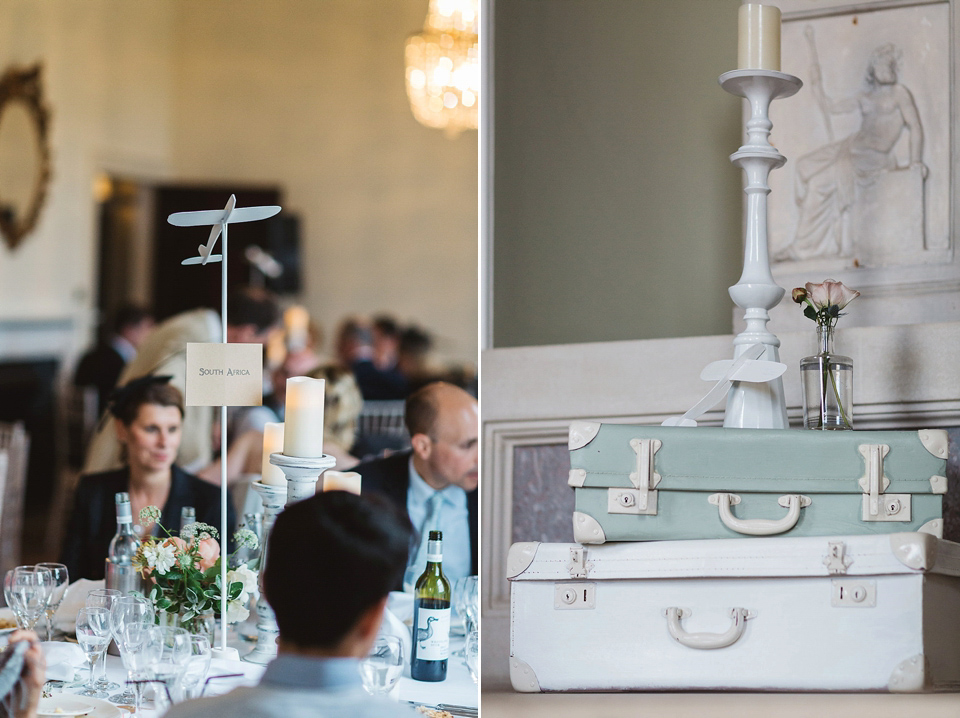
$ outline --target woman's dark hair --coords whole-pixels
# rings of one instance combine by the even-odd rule
[[[130,381],[124,386],[116,390],[112,396],[109,408],[110,413],[128,427],[135,421],[141,406],[148,404],[163,406],[172,406],[178,409],[182,418],[184,414],[184,402],[182,393],[175,387],[168,383],[172,376],[155,376],[151,375]]]
[[[263,579],[265,595],[274,611],[281,639],[302,648],[333,648],[353,629],[360,617],[401,582],[408,558],[412,528],[406,515],[385,498],[374,494],[360,496],[342,491],[328,491],[291,505],[278,515],[271,533]]]

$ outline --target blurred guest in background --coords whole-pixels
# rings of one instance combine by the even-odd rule
[[[342,323],[339,331],[336,350],[339,360],[352,371],[364,400],[403,400],[407,394],[407,387],[403,376],[395,370],[382,371],[375,366],[372,332],[366,324],[355,318],[349,318]]]
[[[350,469],[359,463],[359,459],[349,454],[356,438],[358,418],[363,406],[363,400],[352,373],[344,367],[338,364],[329,363],[320,366],[307,373],[310,378],[325,379],[324,434],[324,453],[332,456],[337,459],[336,470]]]
[[[109,543],[117,531],[115,494],[122,491],[129,494],[135,525],[139,520],[139,511],[150,504],[162,509],[160,523],[169,528],[179,527],[181,510],[185,506],[195,507],[197,520],[218,527],[221,519],[220,492],[216,487],[184,471],[174,464],[181,441],[184,414],[183,397],[179,390],[169,383],[170,376],[145,376],[130,382],[116,392],[110,406],[110,412],[114,418],[112,428],[122,448],[125,467],[116,470],[83,476],[75,493],[73,510],[65,536],[61,560],[67,567],[71,578],[103,579]],[[228,526],[235,526],[235,517],[229,508]]]
[[[409,326],[402,331],[399,339],[397,368],[412,392],[439,378],[436,373],[431,371],[428,362],[428,356],[433,344],[432,339],[428,333],[416,326]]]
[[[418,531],[418,542],[410,557],[405,577],[405,585],[415,580],[425,568],[427,536],[430,530],[442,530],[444,540],[443,572],[452,581],[478,572],[478,408],[476,400],[462,389],[443,382],[435,382],[420,389],[406,400],[405,421],[411,438],[412,450],[362,463],[352,469],[362,475],[362,492],[381,493],[407,512],[412,523]]]
[[[384,314],[374,318],[371,326],[373,357],[374,364],[379,371],[390,371],[395,370],[397,364],[401,330],[399,325],[395,319]]]
[[[115,387],[123,369],[135,356],[140,345],[153,328],[154,324],[153,316],[144,308],[134,304],[124,304],[116,313],[110,335],[103,338],[79,360],[74,377],[74,383],[77,387],[92,386],[98,390],[98,413],[105,409],[109,396]]]
[[[133,361],[127,365],[120,377],[122,384],[147,374],[170,375],[172,385],[184,391],[186,366],[186,343],[208,343],[221,341],[221,322],[217,313],[208,309],[196,309],[174,316],[158,325],[143,343]],[[271,331],[279,323],[279,306],[273,295],[262,290],[242,289],[231,293],[228,299],[227,342],[265,344]],[[184,416],[183,439],[180,445],[179,463],[188,471],[196,471],[213,461],[212,435],[215,410],[211,407],[187,407]],[[85,473],[93,473],[121,467],[120,445],[111,427],[101,426],[91,443],[84,466]]]

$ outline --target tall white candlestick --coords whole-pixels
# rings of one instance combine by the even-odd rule
[[[781,68],[781,10],[776,6],[751,3],[740,5],[738,19],[738,69],[757,69],[770,70],[779,72]]]
[[[284,440],[284,423],[267,422],[264,426],[263,451],[261,473],[261,479],[262,483],[273,486],[286,486],[287,481],[285,475],[281,469],[270,462],[270,454],[277,452],[282,452]]]
[[[354,472],[344,472],[327,470],[323,475],[323,492],[338,490],[347,491],[359,495],[361,492],[361,474]]]
[[[300,376],[288,378],[286,384],[285,415],[285,423],[283,445],[283,454],[289,456],[315,458],[323,457],[323,429],[325,380]]]

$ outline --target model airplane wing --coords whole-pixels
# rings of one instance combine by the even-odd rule
[[[175,213],[168,216],[168,222],[175,226],[196,226],[222,224],[232,221],[231,216],[234,211],[236,203],[235,195],[231,195],[223,209],[219,210],[207,210]]]
[[[230,216],[229,221],[231,223],[256,221],[268,218],[273,216],[280,212],[281,206],[256,206],[254,207],[247,207],[235,209]]]

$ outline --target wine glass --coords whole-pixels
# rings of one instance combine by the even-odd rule
[[[114,601],[123,595],[119,590],[111,589],[95,589],[88,592],[85,602],[86,607],[98,607],[105,608],[108,612],[108,618],[109,628],[112,637],[112,623],[110,614]],[[97,688],[102,691],[106,691],[118,689],[120,685],[109,681],[106,677],[106,651],[101,655],[100,664],[97,670],[100,676],[96,683]]]
[[[202,635],[190,635],[191,653],[186,663],[181,683],[185,699],[193,699],[199,697],[203,690],[212,659],[212,652],[209,637]]]
[[[150,652],[153,658],[147,668],[148,679],[164,685],[154,685],[154,702],[158,715],[168,710],[171,704],[180,700],[179,690],[181,678],[186,667],[186,663],[192,652],[190,634],[183,628],[164,626],[153,626],[148,633],[148,642],[150,646]]]
[[[364,689],[372,695],[389,693],[399,680],[402,674],[404,665],[402,641],[396,636],[378,636],[375,641],[368,656],[361,661],[359,668]]]
[[[46,624],[46,641],[52,641],[52,619],[58,609],[64,598],[69,584],[69,576],[67,566],[60,563],[43,562],[36,565],[39,567],[46,568],[50,570],[54,577],[54,588],[50,594],[45,612]]]
[[[134,680],[133,671],[129,664],[126,645],[123,640],[123,630],[127,625],[140,624],[145,628],[154,625],[154,610],[153,605],[147,598],[134,594],[117,597],[111,607],[111,630],[122,660],[127,671],[128,681]],[[136,695],[132,685],[128,685],[123,692],[110,697],[109,700],[114,703],[130,704],[136,702]]]
[[[478,576],[472,575],[465,578],[463,603],[464,605],[464,614],[465,632],[468,633],[478,626],[479,612]]]
[[[106,693],[98,689],[94,680],[95,667],[100,658],[105,652],[111,637],[109,612],[106,608],[98,607],[84,607],[78,611],[76,626],[76,638],[90,666],[89,679],[80,695],[102,698],[106,697]]]
[[[143,686],[140,682],[148,677],[147,668],[160,657],[161,640],[153,640],[153,632],[157,629],[152,623],[132,621],[124,624],[119,631],[118,645],[123,663],[128,672],[128,682],[133,683],[134,691],[134,716],[139,716],[143,692]]]
[[[6,604],[14,614],[15,619],[19,627],[20,621],[18,607],[13,598],[13,578],[15,569],[11,569],[6,571],[4,579],[4,596]]]
[[[40,617],[44,615],[49,597],[55,586],[52,572],[48,569],[35,566],[20,566],[14,569],[10,587],[10,604],[17,619],[18,625],[21,629],[33,629]]]
[[[467,632],[464,648],[464,662],[475,685],[478,683],[479,647],[479,631],[474,628]]]

